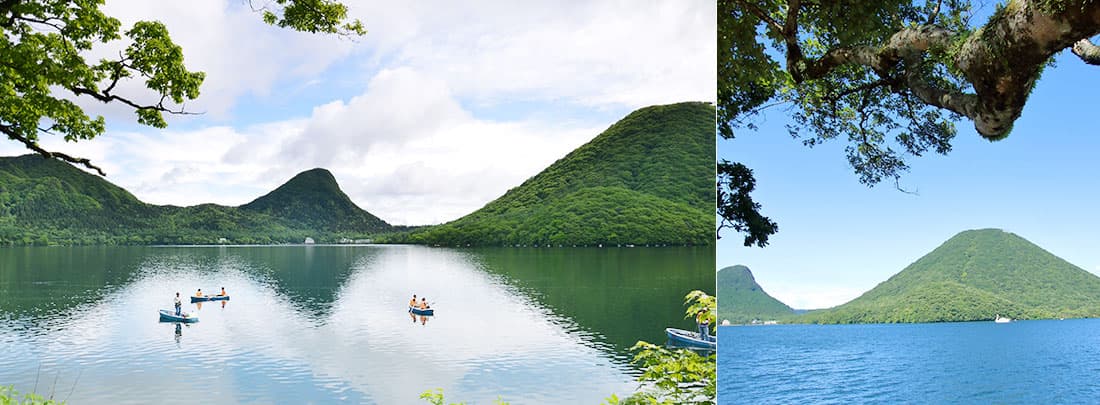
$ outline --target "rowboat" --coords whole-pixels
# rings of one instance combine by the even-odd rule
[[[694,332],[675,328],[666,328],[666,333],[668,336],[670,342],[679,346],[688,346],[696,348],[701,348],[713,350],[716,350],[716,341],[713,335],[708,336],[710,340],[701,340],[698,332]]]
[[[417,315],[434,316],[434,309],[428,308],[430,309],[422,309],[415,307],[410,306],[409,308],[409,312],[410,312]]]
[[[195,296],[191,296],[191,303],[209,301],[229,300],[230,297],[227,295],[222,296],[216,295],[209,296],[200,296],[202,297]]]
[[[177,316],[174,311],[161,309],[163,310],[159,310],[160,317],[160,321],[165,322],[182,322],[189,323],[196,322],[199,320],[197,315],[188,313],[181,313],[181,315]]]

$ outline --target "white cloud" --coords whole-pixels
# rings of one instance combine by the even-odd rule
[[[426,5],[386,2],[356,5],[355,9],[366,16],[368,27],[377,27],[367,41],[380,50],[391,50],[398,62],[445,78],[456,94],[485,103],[506,103],[514,96],[551,101],[564,101],[599,107],[611,104],[632,107],[691,100],[711,100],[715,99],[716,65],[716,9],[713,2],[699,1],[669,2],[636,2],[618,1],[562,3],[556,1],[530,2],[483,1],[463,4],[451,3]]]
[[[470,213],[541,170],[601,132],[610,122],[595,126],[578,126],[570,122],[478,120],[456,103],[442,82],[408,69],[380,71],[364,93],[346,102],[336,101],[315,108],[310,117],[265,124],[239,130],[222,125],[187,131],[111,133],[93,142],[65,144],[52,139],[43,144],[48,148],[90,157],[97,163],[108,162],[109,180],[125,188],[144,201],[159,204],[188,205],[211,202],[227,205],[241,205],[267,192],[301,171],[319,166],[332,170],[346,193],[363,208],[394,224],[422,224],[446,222]]]
[[[120,20],[122,33],[131,28],[136,21],[155,20],[164,23],[174,42],[183,49],[186,67],[190,70],[206,72],[199,99],[185,103],[185,111],[205,113],[201,117],[169,116],[170,122],[189,120],[230,120],[235,105],[246,97],[264,99],[284,90],[278,86],[286,86],[291,90],[319,80],[316,75],[352,53],[355,43],[329,36],[300,33],[267,25],[261,21],[260,14],[252,11],[245,2],[230,0],[207,0],[154,2],[138,0],[114,0],[103,6],[103,12]],[[77,97],[78,103],[91,113],[104,115],[111,120],[134,122],[136,118],[131,109],[118,103],[104,104],[85,97]],[[158,98],[144,87],[142,80],[133,79],[121,82],[115,93],[143,104],[155,104]],[[95,48],[86,59],[93,62],[103,58],[115,58],[128,43],[125,39]]]
[[[328,167],[356,203],[393,224],[441,223],[469,213],[528,178],[601,132],[624,112],[641,106],[690,100],[714,100],[716,71],[715,8],[712,2],[532,2],[480,1],[463,3],[348,2],[351,14],[364,20],[369,35],[356,42],[268,27],[242,2],[223,0],[157,2],[118,0],[104,7],[128,28],[136,20],[161,19],[184,51],[189,68],[207,72],[200,99],[186,108],[208,114],[171,121],[166,131],[144,128],[123,132],[112,121],[134,122],[133,112],[116,105],[86,104],[92,112],[107,114],[110,132],[92,141],[69,145],[47,136],[43,145],[90,158],[109,172],[109,179],[150,203],[183,205],[211,202],[236,206],[262,195],[298,172],[315,167]],[[245,126],[232,116],[247,102],[251,116]],[[0,152],[25,153],[18,145],[0,145]],[[120,90],[140,92],[140,83],[131,83]],[[295,98],[303,91],[312,95],[308,104]],[[279,112],[265,111],[265,105],[280,105]],[[103,56],[118,50],[98,49]]]

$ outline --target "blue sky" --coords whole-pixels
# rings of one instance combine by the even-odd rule
[[[947,156],[929,155],[908,160],[912,169],[899,182],[904,189],[917,191],[917,196],[898,192],[889,181],[872,188],[862,185],[847,162],[841,141],[807,149],[786,133],[787,111],[775,107],[759,120],[759,131],[740,131],[735,140],[718,140],[718,157],[741,162],[753,169],[758,183],[754,198],[763,205],[763,213],[778,222],[780,231],[766,248],[745,248],[739,235],[727,232],[719,242],[717,263],[720,268],[736,264],[747,265],[766,292],[795,308],[806,309],[830,307],[850,301],[896,273],[963,229],[1000,228],[1021,236],[1087,271],[1100,274],[1100,250],[1096,247],[1100,225],[1099,141],[1096,125],[1099,112],[1095,97],[1100,86],[1100,68],[1087,66],[1067,51],[1057,57],[1057,66],[1046,70],[1009,138],[992,143],[979,138],[971,121],[959,121],[952,151]]]
[[[138,20],[161,20],[183,50],[187,67],[207,73],[200,98],[185,104],[185,109],[203,115],[169,117],[169,128],[162,130],[137,125],[132,110],[76,97],[78,105],[107,119],[107,133],[92,141],[72,144],[47,136],[42,141],[44,147],[91,159],[107,171],[109,180],[149,203],[187,205],[210,202],[237,206],[264,194],[299,172],[319,166],[331,170],[345,192],[359,205],[392,224],[431,224],[452,220],[484,205],[589,140],[633,110],[649,105],[715,100],[716,11],[713,2],[698,0],[671,2],[614,0],[587,2],[481,0],[472,2],[388,2],[346,1],[351,16],[362,20],[369,33],[355,40],[294,32],[265,25],[243,0],[168,1],[112,0],[103,9],[120,20],[124,31]],[[116,92],[137,100],[154,100],[137,81],[121,84]],[[114,43],[91,50],[88,60],[116,55],[125,43]],[[29,153],[16,143],[0,143],[0,156]]]

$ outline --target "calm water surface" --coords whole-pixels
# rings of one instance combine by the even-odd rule
[[[1077,320],[1027,321],[1000,324],[989,322],[891,325],[791,325],[748,327],[721,327],[718,367],[719,404],[870,403],[985,403],[994,404],[1098,403],[1100,395],[1100,319]]]
[[[612,393],[625,394],[636,388],[627,348],[637,340],[664,341],[664,326],[691,327],[682,317],[682,296],[692,289],[713,289],[713,248],[609,249],[447,249],[410,246],[285,246],[281,247],[68,247],[0,249],[0,385],[14,385],[19,391],[35,391],[74,403],[184,403],[201,399],[229,403],[326,403],[338,401],[389,404],[422,403],[416,398],[426,389],[443,388],[449,400],[488,404],[499,396],[513,403],[598,403]],[[224,285],[231,296],[230,302],[185,303],[184,310],[198,312],[200,322],[182,326],[158,322],[157,309],[170,309],[175,291],[185,296],[200,288],[211,293]],[[427,297],[437,312],[433,318],[412,317],[405,309],[412,293]]]

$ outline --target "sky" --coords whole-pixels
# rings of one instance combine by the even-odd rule
[[[779,231],[765,248],[742,246],[743,236],[726,231],[718,242],[717,266],[747,265],[765,292],[796,309],[828,308],[848,302],[891,277],[959,232],[970,229],[999,228],[1016,234],[1083,269],[1100,275],[1100,161],[1100,139],[1096,125],[1100,107],[1095,96],[1100,88],[1100,68],[1087,66],[1066,50],[1056,58],[1056,67],[1046,69],[1008,139],[994,143],[981,139],[970,120],[959,121],[952,151],[946,157],[932,153],[909,159],[911,170],[900,179],[900,186],[917,194],[901,193],[888,181],[872,188],[862,185],[846,160],[842,141],[809,148],[789,136],[785,128],[790,112],[781,107],[768,110],[758,121],[759,131],[740,130],[734,140],[717,140],[719,158],[742,162],[754,171],[758,186],[752,197],[762,205],[762,213],[778,223]]]
[[[108,179],[148,203],[182,205],[206,203],[241,205],[266,193],[299,172],[317,167],[328,168],[354,203],[392,224],[415,225],[442,223],[468,214],[534,175],[639,107],[688,101],[715,101],[716,10],[712,1],[561,1],[383,2],[346,1],[350,16],[361,20],[369,33],[357,39],[299,33],[265,25],[242,0],[171,1],[113,0],[102,8],[122,22],[123,31],[140,19],[165,22],[173,40],[183,48],[187,68],[207,73],[198,99],[186,103],[183,108],[201,115],[168,117],[170,126],[164,130],[138,125],[131,109],[74,97],[87,112],[107,118],[107,132],[94,140],[72,143],[44,135],[42,146],[89,159],[107,171]],[[135,81],[114,91],[141,100],[156,100]],[[114,43],[91,50],[88,60],[114,55],[126,44]],[[29,153],[20,144],[0,143],[2,157]]]

